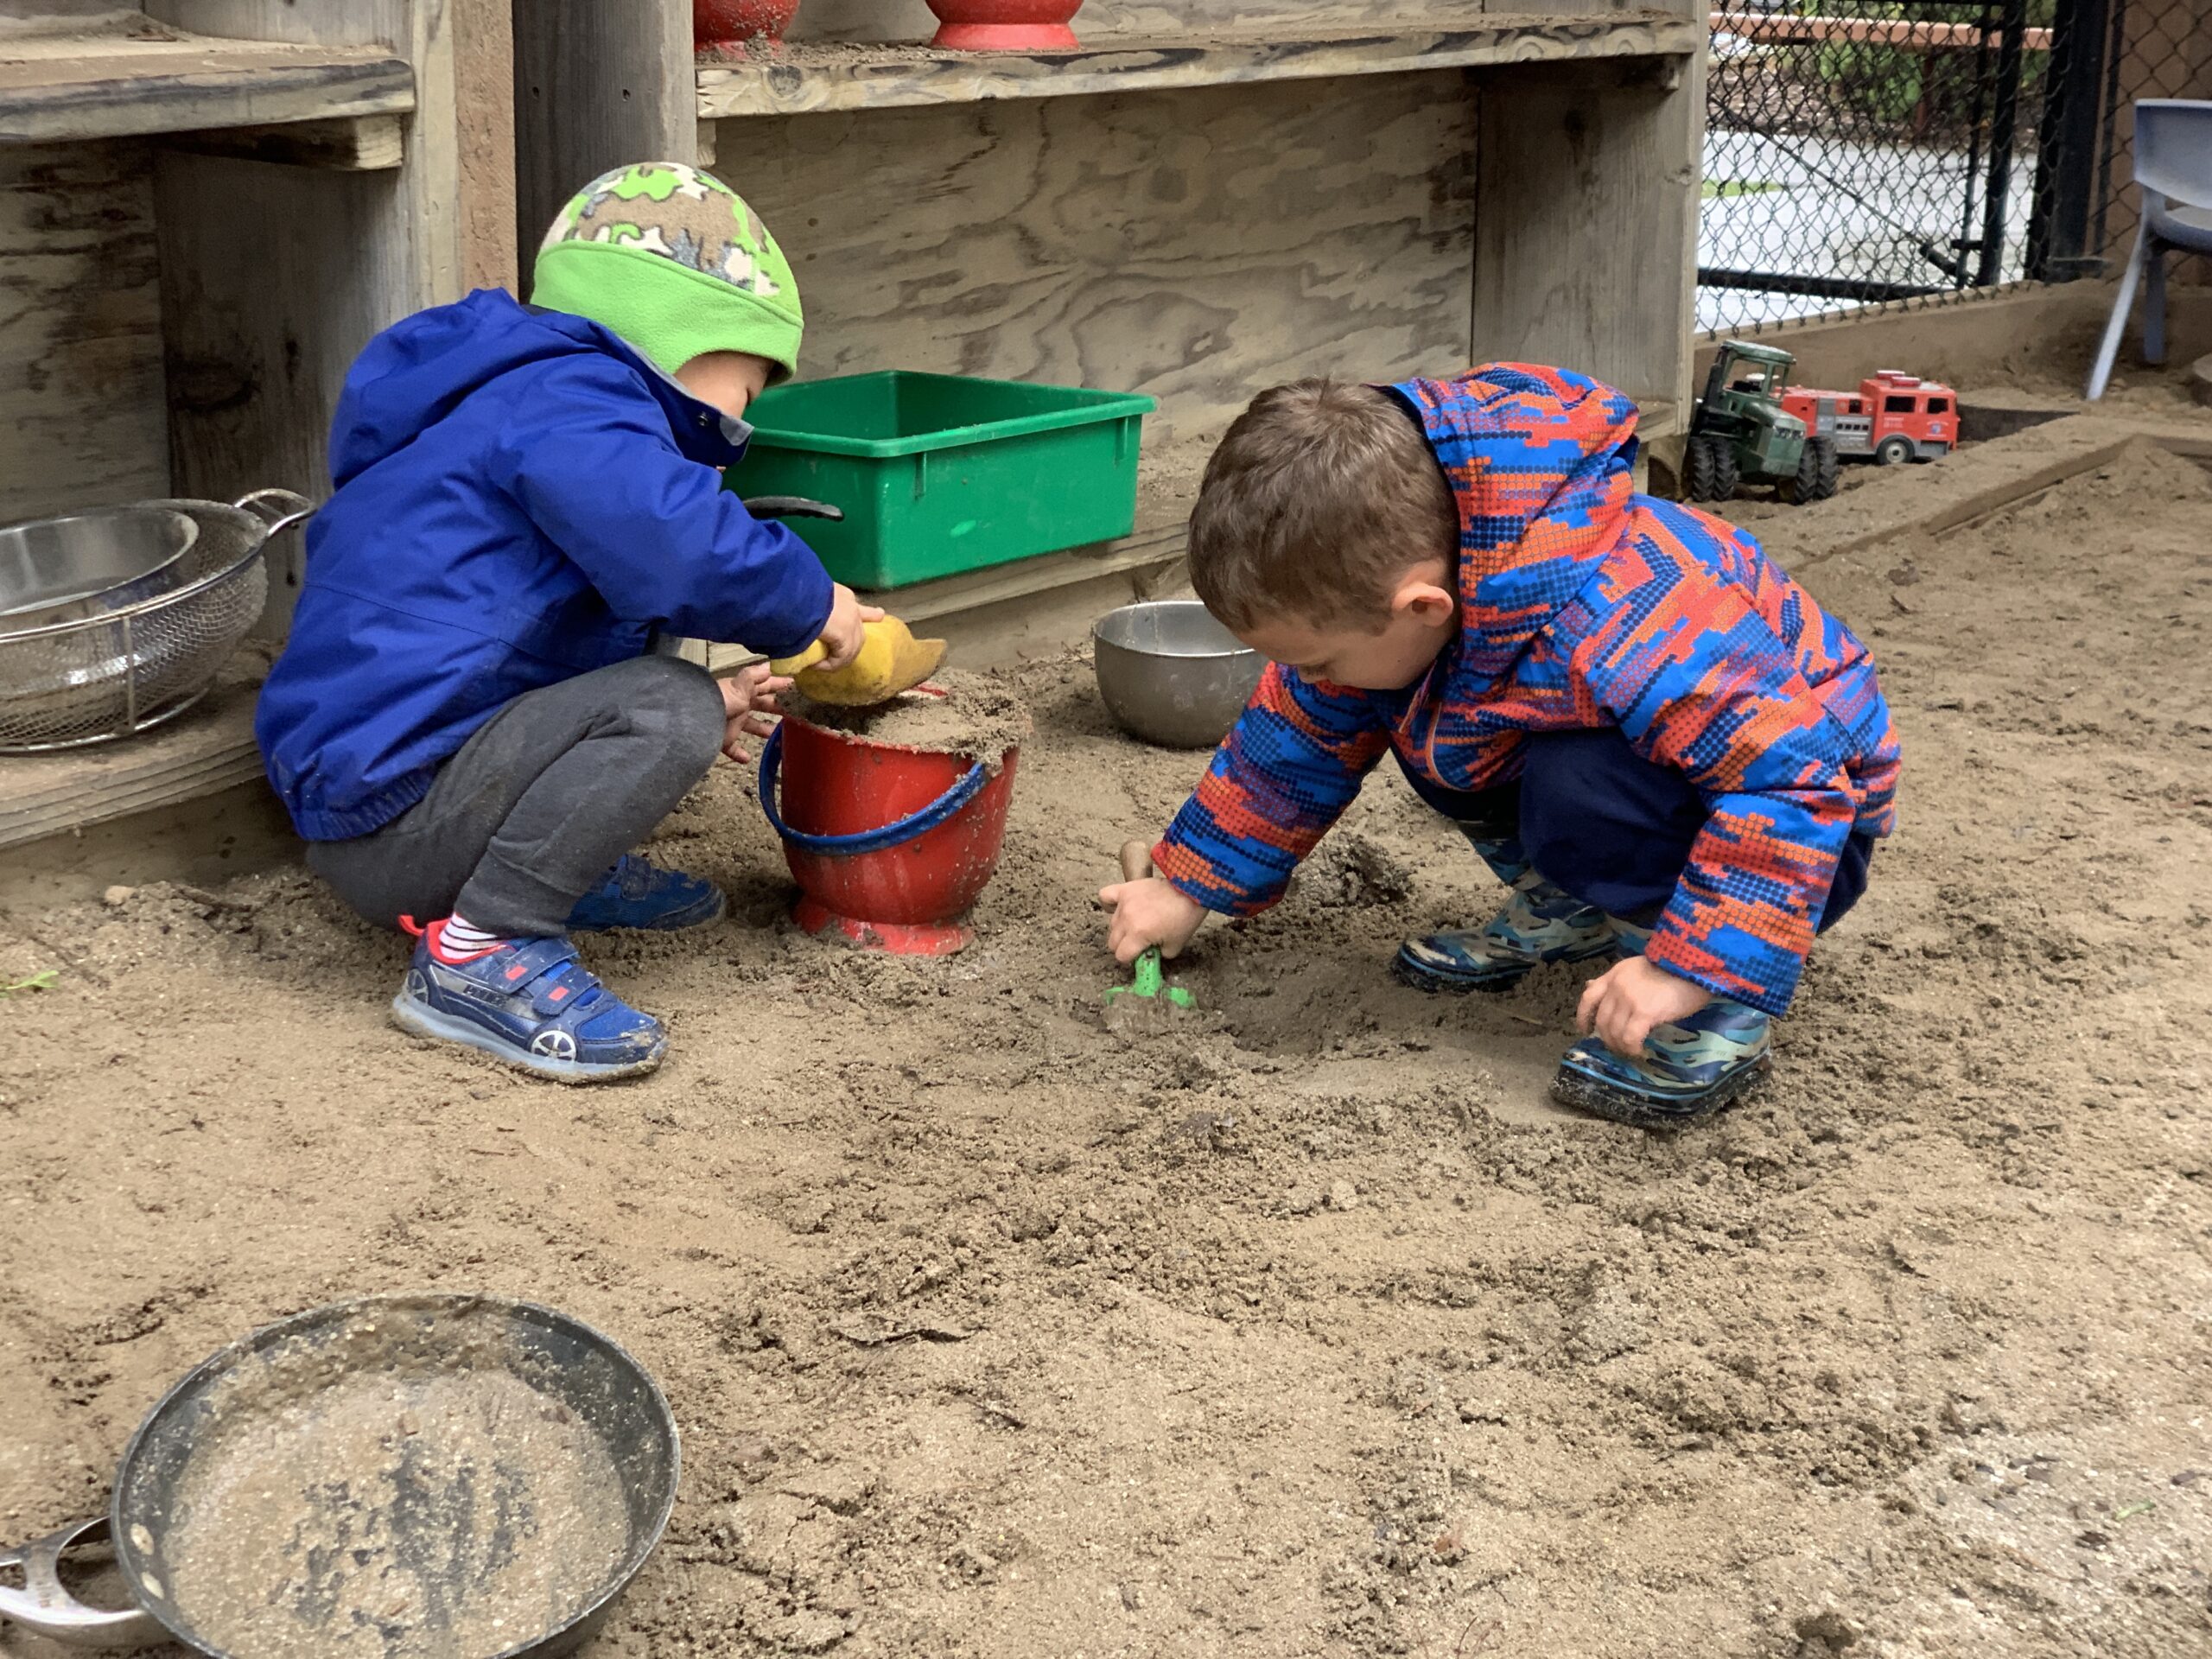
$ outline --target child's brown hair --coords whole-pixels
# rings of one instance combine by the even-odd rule
[[[1261,392],[1231,426],[1209,461],[1191,521],[1188,555],[1192,583],[1211,613],[1232,629],[1243,630],[1273,617],[1291,617],[1311,626],[1378,626],[1391,589],[1410,566],[1426,558],[1453,558],[1460,528],[1453,494],[1414,417],[1389,395],[1370,385],[1309,378]]]

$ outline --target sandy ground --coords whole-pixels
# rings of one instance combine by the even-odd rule
[[[1703,1132],[1658,1139],[1560,1116],[1543,1100],[1580,976],[1554,970],[1498,1000],[1428,999],[1389,982],[1384,963],[1402,935],[1486,916],[1497,895],[1454,834],[1393,781],[1377,781],[1275,914],[1209,931],[1180,973],[1209,1014],[1196,1031],[1130,1045],[1100,1029],[1099,994],[1114,977],[1090,901],[1123,836],[1163,822],[1202,763],[1116,737],[1079,660],[1039,665],[1007,851],[968,955],[934,965],[852,955],[791,931],[787,877],[740,768],[723,767],[670,824],[659,851],[729,884],[733,918],[682,938],[593,940],[588,959],[674,1031],[670,1064],[641,1085],[571,1092],[409,1041],[384,1021],[404,955],[296,874],[0,919],[0,968],[60,970],[54,989],[9,998],[0,1185],[0,1534],[26,1537],[100,1506],[124,1439],[162,1388],[227,1337],[290,1310],[378,1289],[481,1287],[557,1304],[614,1333],[662,1378],[685,1433],[684,1488],[669,1535],[594,1654],[1105,1655],[2091,1656],[2173,1659],[2212,1640],[2212,1123],[2206,1107],[2212,1000],[2212,475],[2147,450],[1974,528],[1806,573],[1876,647],[1907,746],[1902,823],[1858,912],[1817,950],[1768,1090]]]

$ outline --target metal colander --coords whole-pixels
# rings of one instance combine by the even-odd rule
[[[0,753],[73,747],[125,736],[172,719],[204,695],[224,663],[259,619],[266,600],[267,575],[262,556],[270,537],[314,512],[314,504],[289,490],[252,492],[232,505],[194,499],[146,503],[181,512],[196,521],[200,531],[169,591],[65,623],[0,632]]]

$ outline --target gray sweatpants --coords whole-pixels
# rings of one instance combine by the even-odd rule
[[[354,909],[379,925],[396,926],[403,915],[424,922],[457,912],[478,926],[512,936],[562,936],[573,907],[619,857],[642,842],[710,767],[724,738],[724,709],[716,683],[700,668],[669,657],[647,655],[518,696],[473,735],[439,772],[424,799],[371,836],[308,845],[307,861]]]

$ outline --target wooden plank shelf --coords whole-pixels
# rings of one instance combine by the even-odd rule
[[[173,807],[260,779],[264,772],[252,728],[257,689],[267,666],[255,652],[247,650],[232,659],[203,701],[170,723],[116,742],[28,755],[0,755],[0,849],[16,848],[146,811]]]
[[[198,35],[137,17],[125,29],[0,32],[0,144],[72,142],[397,116],[416,108],[415,79],[410,66],[382,48],[302,46]]]
[[[1662,13],[1625,11],[1592,18],[1488,14],[1465,26],[1386,30],[1102,37],[1077,48],[1035,53],[961,53],[915,45],[791,45],[764,62],[701,61],[697,73],[700,119],[1044,98],[1472,67],[1688,58],[1703,44],[1706,25]]]

